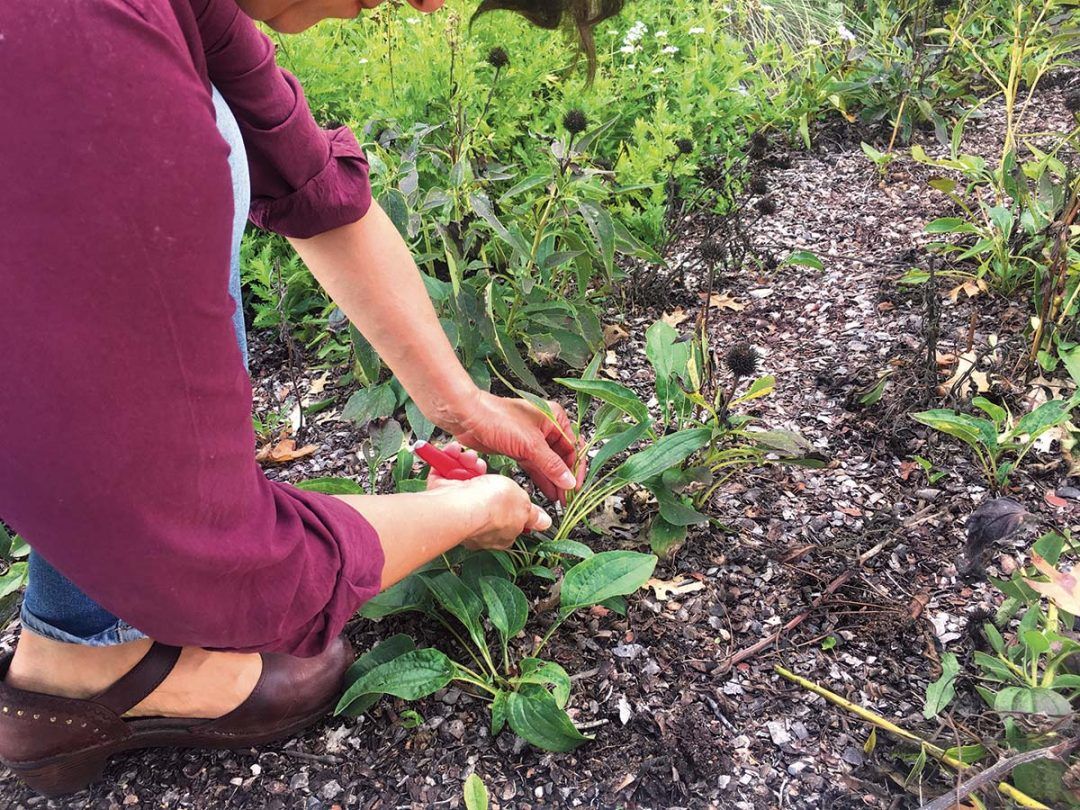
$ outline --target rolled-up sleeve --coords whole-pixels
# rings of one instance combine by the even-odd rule
[[[190,32],[168,2],[56,0],[46,6],[27,4],[0,12],[0,108],[12,112],[0,130],[5,185],[0,198],[0,301],[12,302],[0,319],[0,516],[93,600],[157,640],[176,645],[317,654],[379,587],[383,558],[380,541],[370,523],[339,499],[268,481],[254,460],[250,388],[231,326],[233,307],[227,288],[233,202],[226,145],[218,133],[204,76],[193,61]],[[333,139],[317,137],[325,148],[321,159],[308,141],[306,178],[270,178],[270,162],[263,161],[262,186],[296,187],[263,206],[314,227],[334,220],[303,218],[305,190],[335,187]],[[343,216],[354,216],[364,207],[363,184],[353,181],[357,199]]]
[[[288,236],[304,238],[362,219],[372,202],[367,161],[352,132],[346,127],[325,131],[315,123],[297,79],[276,64],[273,44],[231,0],[195,0],[193,4],[205,54],[207,73],[230,106],[240,126],[248,156],[252,188],[251,221],[258,227]]]

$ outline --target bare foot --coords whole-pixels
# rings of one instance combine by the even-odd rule
[[[12,686],[20,689],[73,698],[87,699],[101,693],[137,664],[150,647],[151,641],[143,640],[107,647],[92,647],[53,641],[23,629],[6,680]],[[159,687],[129,712],[126,716],[166,716],[210,719],[222,716],[239,706],[251,693],[261,674],[262,663],[259,655],[207,651],[199,648],[185,648],[174,668]]]

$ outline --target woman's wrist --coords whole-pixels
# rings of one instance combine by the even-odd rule
[[[463,432],[467,429],[469,424],[473,424],[486,396],[491,396],[481,389],[463,372],[464,380],[446,380],[442,391],[432,392],[431,402],[426,409],[420,402],[421,409],[438,427],[453,435]]]

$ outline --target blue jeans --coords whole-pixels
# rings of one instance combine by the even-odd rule
[[[37,634],[60,641],[95,646],[108,646],[143,638],[144,634],[95,603],[39,555],[32,551],[29,560],[28,580],[21,611],[21,625]],[[229,164],[232,176],[234,196],[233,238],[228,291],[236,303],[234,324],[244,363],[248,364],[246,333],[240,294],[241,286],[239,257],[240,243],[247,217],[250,200],[250,187],[246,154],[239,128],[228,106],[215,88],[213,94],[218,130],[230,147]]]

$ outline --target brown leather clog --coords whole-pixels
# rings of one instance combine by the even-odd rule
[[[135,667],[100,695],[88,700],[70,699],[16,689],[0,681],[0,761],[31,788],[49,797],[79,791],[100,776],[110,755],[130,749],[167,746],[221,748],[249,748],[297,733],[330,712],[341,691],[344,673],[354,658],[350,643],[341,636],[317,657],[301,658],[277,654],[262,653],[262,674],[250,696],[237,708],[216,720],[160,717],[123,718],[123,714],[142,701],[161,684],[178,660],[181,649],[155,643]],[[0,680],[6,677],[12,654],[0,658]]]

